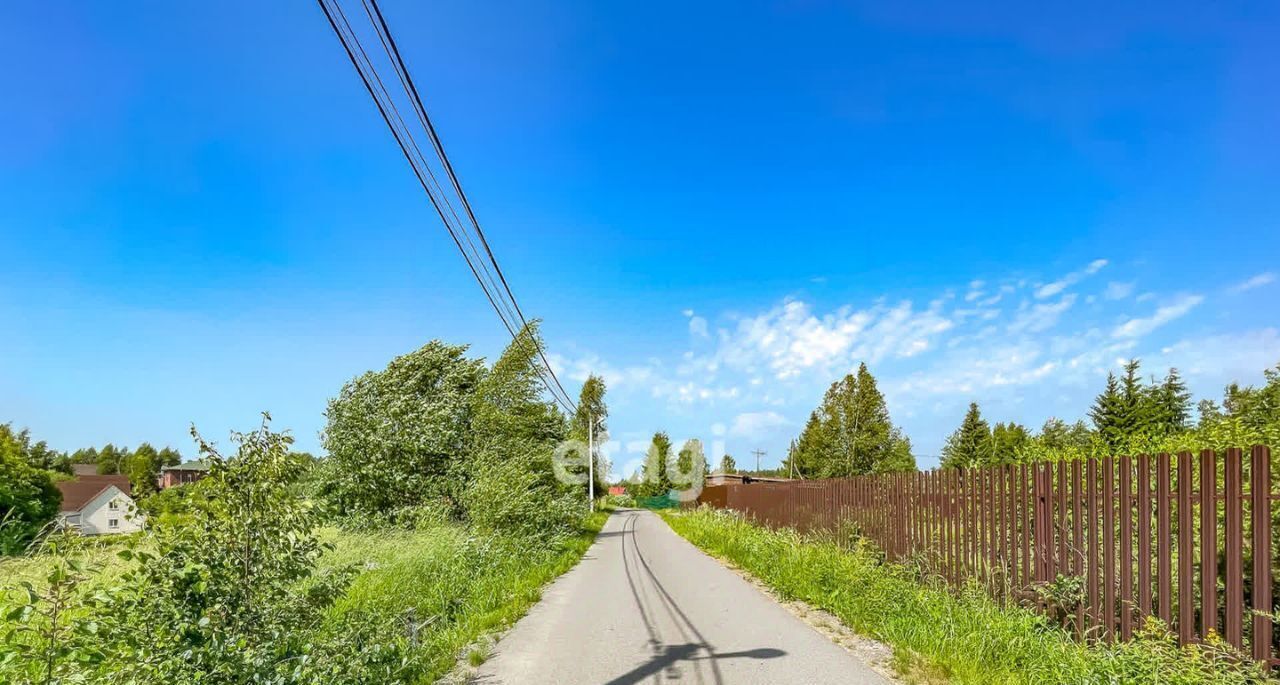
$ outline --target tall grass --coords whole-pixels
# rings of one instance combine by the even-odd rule
[[[1265,681],[1253,663],[1240,659],[1220,642],[1180,648],[1164,627],[1150,622],[1133,642],[1110,645],[1078,643],[1038,612],[1015,606],[1003,606],[988,598],[981,588],[972,587],[956,592],[939,583],[923,580],[906,567],[882,563],[872,549],[845,548],[824,537],[758,527],[732,512],[704,509],[663,515],[676,532],[713,555],[730,560],[787,598],[801,600],[830,612],[856,631],[892,645],[900,670],[930,679],[960,683],[1064,683],[1239,684]]]
[[[350,630],[353,621],[375,625],[377,635],[394,634],[404,658],[413,662],[411,682],[432,682],[452,669],[464,650],[485,633],[509,627],[539,600],[544,585],[573,566],[591,544],[608,515],[602,512],[590,516],[577,532],[550,545],[534,545],[512,538],[476,535],[463,526],[441,524],[417,530],[389,529],[378,533],[325,530],[323,536],[334,544],[334,550],[322,560],[327,567],[355,566],[359,573],[343,597],[330,609],[325,628],[335,634]],[[477,653],[466,656],[474,663],[484,655]],[[411,637],[410,621],[420,626]]]

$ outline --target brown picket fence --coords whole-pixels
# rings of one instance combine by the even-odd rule
[[[768,526],[850,532],[874,542],[890,561],[912,561],[955,586],[976,580],[1000,601],[1015,601],[1049,610],[1082,639],[1129,639],[1149,615],[1163,620],[1184,644],[1204,639],[1211,631],[1269,667],[1276,662],[1273,629],[1276,535],[1280,525],[1273,525],[1273,475],[1269,448],[1257,445],[1248,451],[1166,454],[873,475],[831,480],[735,484],[706,487],[699,502],[740,511]]]

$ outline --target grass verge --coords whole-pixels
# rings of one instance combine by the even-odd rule
[[[1115,645],[1078,643],[1041,615],[1027,608],[998,605],[977,586],[955,592],[938,583],[925,581],[905,567],[880,562],[878,556],[868,549],[846,549],[823,537],[761,528],[733,513],[706,509],[661,514],[676,532],[714,556],[729,560],[786,598],[803,601],[834,614],[853,630],[893,646],[898,668],[909,680],[982,684],[1003,683],[1157,683],[1174,685],[1262,683],[1265,679],[1252,663],[1240,660],[1221,642],[1179,648],[1166,629],[1152,621],[1134,641]]]
[[[532,545],[511,539],[479,537],[464,527],[444,524],[420,530],[394,530],[377,533],[325,530],[322,536],[334,544],[335,549],[322,562],[332,568],[354,565],[360,572],[343,597],[331,608],[327,623],[333,631],[347,630],[352,619],[391,628],[409,641],[406,613],[411,609],[416,622],[422,624],[416,635],[417,645],[405,651],[419,665],[414,670],[417,682],[433,682],[454,668],[462,652],[484,635],[509,627],[540,599],[543,587],[577,563],[607,519],[608,512],[598,512],[588,517],[578,532],[552,545]],[[472,649],[464,657],[474,666],[483,661],[485,654]]]

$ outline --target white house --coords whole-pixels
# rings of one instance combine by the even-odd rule
[[[130,494],[131,487],[127,477],[120,475],[77,476],[74,480],[61,481],[56,484],[64,497],[59,514],[65,522],[85,535],[92,535],[135,532],[142,529],[144,520]]]

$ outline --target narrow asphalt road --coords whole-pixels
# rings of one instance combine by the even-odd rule
[[[704,685],[799,684],[887,684],[886,680],[850,653],[836,645],[734,573],[675,534],[658,515],[645,511],[625,510],[613,514],[581,563],[546,589],[542,599],[496,646],[495,653],[470,682],[487,685],[628,685],[646,683],[695,683]]]

